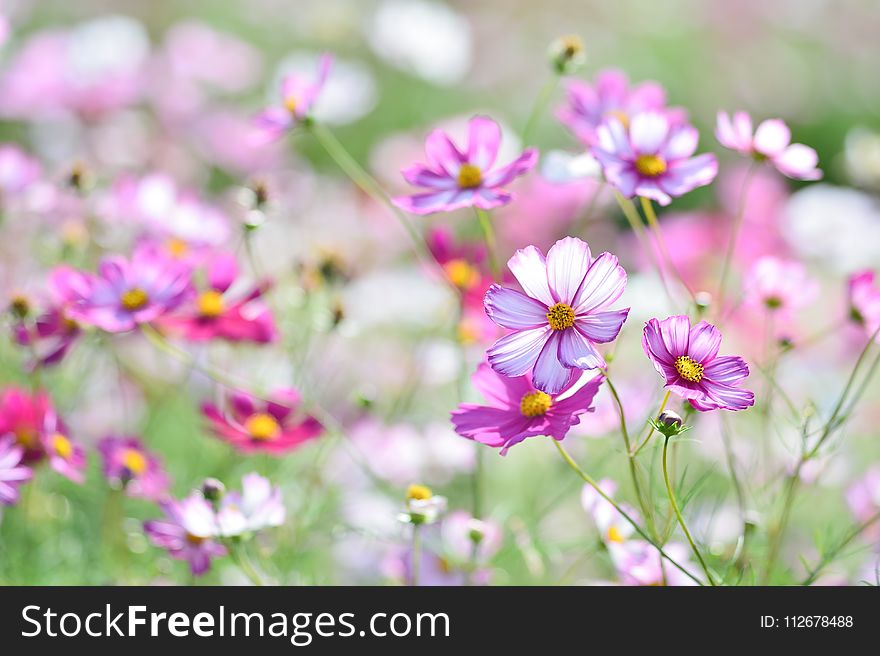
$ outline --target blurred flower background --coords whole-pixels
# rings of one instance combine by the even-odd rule
[[[5,336],[0,351],[0,584],[111,584],[208,583],[351,584],[688,584],[705,578],[665,495],[663,438],[648,424],[662,405],[683,416],[689,430],[673,437],[669,468],[681,511],[715,579],[728,584],[877,584],[880,439],[875,335],[880,319],[880,140],[879,13],[871,0],[642,1],[234,0],[77,2],[9,0],[0,4],[0,288]],[[492,281],[515,286],[504,265],[518,248],[548,248],[568,234],[589,242],[593,257],[610,250],[625,270],[626,290],[615,308],[631,308],[621,330],[597,345],[616,391],[603,384],[562,433],[566,450],[599,484],[585,487],[544,437],[531,437],[500,457],[491,440],[457,433],[449,415],[462,403],[485,404],[471,377],[502,330],[485,315],[482,296]],[[657,233],[635,233],[587,148],[593,145],[564,118],[572,79],[591,84],[610,67],[665,88],[670,126],[687,121],[700,132],[698,153],[716,153],[718,165],[660,211]],[[490,116],[501,128],[497,166],[519,161],[523,169],[504,181],[514,198],[492,211],[493,240],[468,207],[430,216],[409,216],[380,200],[416,193],[399,172],[425,160],[424,139],[438,127],[463,146],[475,115]],[[744,412],[696,412],[677,395],[664,401],[664,383],[641,349],[644,322],[685,312],[723,328],[722,354],[743,356],[756,404]],[[815,148],[822,175],[800,174],[755,146],[753,164],[715,139],[716,112],[748,111],[755,125],[779,117],[791,128],[791,141]],[[524,380],[523,415],[543,416],[552,401]],[[480,169],[472,180],[458,171],[458,185],[480,197]],[[620,511],[644,523],[648,536],[635,533]],[[596,132],[630,127],[626,114]],[[634,441],[623,445],[619,408]],[[650,541],[684,567],[671,567]]]

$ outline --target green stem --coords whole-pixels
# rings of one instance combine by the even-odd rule
[[[846,537],[837,545],[826,553],[815,567],[811,570],[806,578],[800,584],[806,586],[810,585],[816,580],[823,569],[836,558],[838,554],[850,544],[857,537],[880,519],[880,512],[877,512],[864,522],[854,527]]]
[[[661,256],[669,268],[675,275],[690,297],[695,307],[698,305],[696,297],[693,291],[682,275],[672,259],[668,250],[652,203],[650,199],[644,197],[640,197],[641,205],[649,226],[654,235],[661,253]]]
[[[497,256],[496,248],[497,244],[491,218],[487,211],[477,207],[474,207],[477,218],[483,235],[487,250],[487,255],[492,274],[496,282],[501,282],[501,271]]]
[[[649,422],[646,436],[643,440],[637,447],[633,453],[632,452],[633,457],[637,456],[640,451],[647,445],[653,435],[655,430],[653,424]],[[671,391],[667,389],[656,416],[657,418],[663,413],[670,397]]]
[[[604,491],[595,480],[580,468],[563,447],[559,441],[551,439],[565,461],[573,471],[579,475],[581,479],[589,485],[625,519],[641,537],[657,549],[662,558],[666,560],[699,585],[704,585],[701,581],[666,553],[660,544],[646,533],[630,515],[609,496]]]
[[[260,576],[247,556],[243,552],[239,550],[238,545],[234,545],[230,543],[227,548],[234,561],[239,568],[251,582],[256,586],[263,586],[264,584]]]
[[[665,437],[662,458],[663,473],[666,490],[672,508],[680,526],[686,537],[695,556],[699,562],[711,586],[717,586],[711,574],[709,569],[694,541],[682,515],[674,494],[669,478],[667,463],[667,456],[669,437]]]
[[[413,524],[411,555],[411,572],[410,581],[412,587],[419,587],[419,573],[421,557],[421,537],[419,524]]]
[[[534,129],[540,117],[546,108],[559,81],[559,74],[554,74],[543,86],[538,95],[523,130],[522,137],[523,144],[526,146],[530,145],[530,140]]]

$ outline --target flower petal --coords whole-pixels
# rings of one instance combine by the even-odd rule
[[[452,142],[447,134],[443,131],[439,129],[435,129],[428,136],[426,140],[425,147],[426,156],[431,167],[437,170],[443,170],[450,176],[455,178],[461,165],[465,160],[464,156]]]
[[[722,337],[721,332],[713,325],[705,321],[701,321],[700,323],[690,329],[688,351],[688,355],[696,361],[705,364],[717,356]]]
[[[592,260],[590,249],[587,243],[575,237],[567,237],[556,242],[549,250],[546,258],[547,266],[547,277],[551,292],[557,302],[571,304],[577,291],[590,267]]]
[[[528,148],[516,159],[504,166],[487,173],[484,177],[483,181],[483,185],[487,187],[496,187],[508,184],[516,178],[526,173],[535,166],[538,160],[538,151],[533,148]]]
[[[615,302],[623,293],[627,280],[626,272],[619,264],[618,258],[610,253],[604,252],[592,262],[572,300],[572,306],[579,317],[601,309]]]
[[[592,313],[576,320],[576,329],[583,333],[592,343],[605,343],[613,341],[619,333],[629,313],[629,308],[626,309]]]
[[[508,262],[508,267],[527,295],[540,301],[548,307],[556,303],[550,289],[548,282],[546,260],[540,250],[533,245],[517,251]]]
[[[789,145],[791,136],[790,130],[786,124],[781,120],[777,119],[770,119],[762,122],[758,127],[755,133],[754,142],[754,148],[757,152],[769,157],[773,157],[779,154]]]
[[[497,156],[501,139],[501,129],[497,122],[486,116],[475,116],[468,122],[468,140],[467,161],[485,171],[491,168]]]
[[[561,338],[558,331],[553,331],[557,334],[551,335],[544,345],[535,363],[532,375],[532,381],[537,389],[551,395],[557,394],[564,389],[571,375],[571,370],[560,361],[559,354],[559,347]],[[567,330],[566,333],[575,331]]]
[[[455,179],[447,174],[445,171],[438,172],[419,164],[402,169],[401,173],[406,181],[413,186],[424,187],[440,190],[448,190],[457,188],[457,183]]]
[[[782,153],[773,158],[773,162],[778,170],[785,175],[794,179],[805,180],[817,180],[822,178],[823,174],[821,170],[816,167],[818,163],[818,155],[814,149],[802,144],[791,144]]]
[[[490,365],[496,372],[506,376],[520,376],[533,367],[541,351],[550,337],[549,333],[553,330],[548,326],[536,329],[517,331],[498,340],[487,352],[487,358]]]
[[[688,354],[688,349],[690,329],[690,319],[685,315],[676,315],[667,318],[659,323],[660,334],[663,342],[668,352],[673,360],[680,356]]]
[[[649,111],[638,114],[632,118],[629,132],[632,145],[635,151],[640,154],[653,154],[659,152],[669,133],[669,121],[661,112]]]
[[[533,389],[527,376],[511,377],[500,375],[491,368],[486,362],[479,364],[471,379],[473,385],[483,396],[491,406],[502,408],[518,407],[522,397]]]
[[[561,332],[559,337],[558,358],[562,365],[566,367],[584,370],[600,368],[605,366],[605,361],[603,357],[595,348],[586,336],[576,329],[569,329]]]
[[[526,329],[542,327],[547,325],[547,307],[538,301],[518,291],[493,284],[487,291],[484,298],[484,307],[487,315],[497,324],[503,327],[514,329]]]
[[[721,356],[715,358],[704,366],[704,377],[709,380],[726,385],[732,385],[744,379],[749,375],[749,369],[747,364],[741,357],[735,356]]]

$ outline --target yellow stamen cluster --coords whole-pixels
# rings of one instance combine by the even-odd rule
[[[445,264],[443,268],[448,278],[452,284],[461,289],[468,289],[479,281],[479,272],[473,266],[463,259],[452,259]]]
[[[433,496],[431,489],[423,485],[416,484],[412,484],[407,488],[406,496],[407,500],[414,500],[425,501],[431,499]]]
[[[465,162],[461,167],[458,173],[457,182],[459,188],[466,189],[470,189],[478,187],[482,184],[483,178],[481,169],[474,165]]]
[[[121,459],[123,466],[134,475],[139,475],[145,472],[147,468],[147,460],[143,453],[135,449],[126,449],[123,453]]]
[[[606,113],[607,117],[616,119],[622,124],[624,128],[628,129],[630,122],[629,116],[622,110],[611,110]]]
[[[647,154],[637,156],[635,163],[635,167],[640,174],[647,177],[656,177],[661,175],[667,171],[667,164],[665,159],[659,155]]]
[[[72,444],[68,438],[60,433],[56,433],[52,438],[52,447],[56,454],[65,460],[68,460],[73,455],[74,449]]]
[[[166,246],[169,253],[175,258],[179,258],[185,255],[189,249],[188,245],[184,240],[175,237],[168,240]]]
[[[287,111],[291,114],[295,114],[297,109],[298,101],[296,97],[290,96],[284,97],[284,106]]]
[[[120,301],[124,309],[132,312],[140,309],[147,305],[149,301],[149,296],[142,288],[133,288],[122,293]]]
[[[570,328],[574,325],[575,313],[572,307],[563,303],[557,303],[549,308],[546,315],[548,323],[553,330],[564,330]]]
[[[275,418],[266,413],[258,413],[251,416],[245,423],[245,428],[253,440],[268,441],[276,438],[280,432],[281,428]]]
[[[703,378],[704,366],[688,356],[679,356],[675,361],[674,365],[679,375],[686,381],[698,383]]]
[[[531,417],[542,416],[548,412],[552,405],[552,398],[546,393],[539,391],[534,391],[526,394],[521,398],[520,408],[521,414],[526,417]]]
[[[625,541],[625,539],[623,535],[617,526],[613,525],[607,530],[607,541],[610,542],[621,543]]]
[[[222,314],[225,308],[223,297],[221,293],[215,290],[208,290],[199,295],[197,302],[198,311],[202,317],[215,318]]]

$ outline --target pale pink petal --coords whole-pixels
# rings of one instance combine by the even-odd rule
[[[669,132],[669,123],[667,119],[662,113],[654,111],[647,111],[633,117],[630,124],[630,138],[634,150],[640,154],[651,154],[659,152],[666,139]]]
[[[484,298],[484,305],[486,313],[497,325],[512,329],[525,329],[536,328],[547,325],[547,306],[532,298],[518,291],[493,284],[487,291]]]
[[[668,161],[672,161],[692,156],[697,147],[699,136],[698,131],[693,126],[687,125],[672,129],[668,140],[661,151],[664,158]]]
[[[688,354],[688,349],[690,329],[690,319],[685,315],[677,315],[667,318],[659,323],[661,337],[666,348],[673,360],[680,356]]]
[[[498,340],[487,352],[487,358],[489,363],[496,372],[506,376],[520,376],[533,367],[543,347],[549,340],[552,328],[546,326],[541,328],[514,332]]]
[[[571,304],[589,268],[592,261],[591,251],[587,243],[575,237],[567,237],[556,242],[549,250],[546,258],[547,268],[547,277],[551,292],[557,302]]]
[[[489,170],[494,163],[497,155],[501,139],[501,129],[497,122],[485,116],[475,116],[468,123],[468,140],[467,161],[485,171]]]
[[[523,396],[533,390],[527,376],[511,377],[500,375],[491,368],[486,362],[479,364],[471,379],[473,385],[483,396],[491,406],[502,408],[518,407]]]
[[[589,338],[593,343],[605,343],[613,341],[619,333],[629,313],[629,308],[620,310],[591,313],[576,320],[576,328]]]
[[[733,385],[746,378],[749,374],[749,369],[747,364],[741,357],[735,356],[719,356],[704,366],[704,378],[710,380],[727,385]]]
[[[702,321],[691,329],[689,336],[688,355],[696,361],[700,363],[705,363],[713,358],[717,355],[720,345],[722,337],[721,332],[713,325],[705,321]]]
[[[518,177],[525,174],[534,167],[538,160],[538,151],[532,148],[528,148],[516,159],[510,163],[486,174],[483,180],[483,185],[487,187],[496,187],[508,184]]]
[[[574,331],[555,331],[547,340],[539,354],[532,373],[532,381],[536,388],[550,395],[557,394],[564,389],[571,375],[571,371],[561,363],[559,357],[560,333],[575,332]]]
[[[532,245],[516,251],[508,262],[508,267],[523,289],[528,295],[542,302],[548,307],[556,303],[550,289],[548,282],[546,261],[544,256],[538,248]]]
[[[757,152],[769,157],[773,157],[779,154],[789,145],[791,136],[789,128],[782,120],[776,119],[769,119],[762,122],[758,127],[755,133],[754,142],[754,147]]]
[[[558,359],[564,366],[583,370],[604,367],[605,363],[604,359],[587,338],[576,329],[562,330],[558,340]]]
[[[674,197],[681,196],[697,187],[706,185],[712,182],[716,177],[718,170],[717,158],[711,153],[704,153],[693,158],[677,161],[670,164],[666,174],[659,178],[659,184],[666,193]]]
[[[823,172],[816,168],[818,161],[818,155],[814,149],[802,144],[791,144],[782,153],[773,158],[773,162],[781,173],[795,179],[806,180],[817,180],[822,178]]]
[[[626,272],[619,264],[617,257],[605,251],[593,261],[572,301],[572,305],[578,318],[591,312],[602,309],[615,302],[623,293],[627,280]]]
[[[451,177],[456,178],[459,169],[465,158],[458,150],[446,133],[439,129],[435,129],[427,137],[425,146],[426,156],[431,167],[437,170],[444,170]]]
[[[422,165],[417,164],[406,168],[401,171],[404,178],[408,183],[414,186],[427,187],[434,189],[443,190],[457,189],[457,182],[455,178],[450,176],[444,172],[439,173],[428,168]]]

